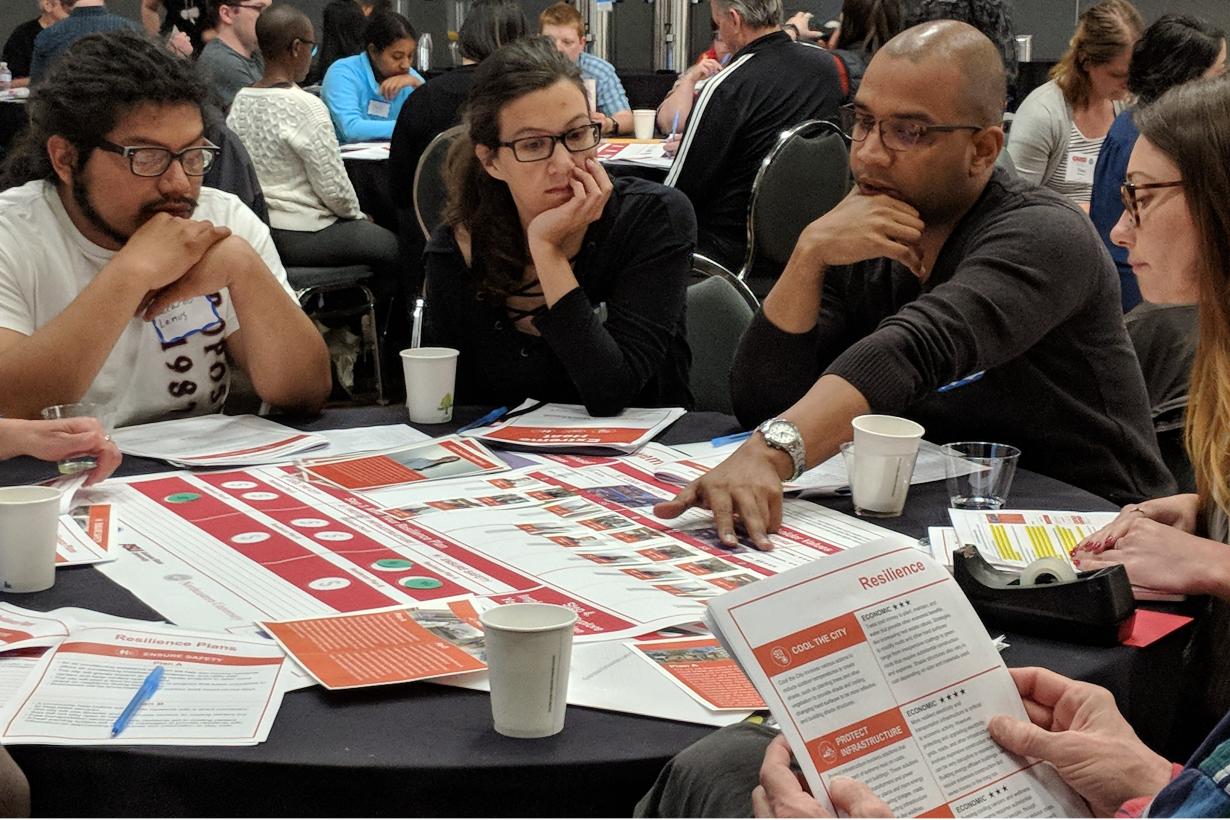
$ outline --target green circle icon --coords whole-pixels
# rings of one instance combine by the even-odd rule
[[[401,585],[410,589],[427,590],[437,589],[443,586],[443,582],[433,578],[413,576],[398,580]]]
[[[410,560],[394,558],[395,559],[382,559],[378,560],[372,564],[372,568],[379,571],[401,571],[413,568],[414,564]]]
[[[187,503],[201,499],[201,494],[189,492],[180,492],[169,495],[165,499],[166,502],[176,504]]]

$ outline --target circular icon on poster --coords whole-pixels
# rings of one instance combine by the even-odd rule
[[[219,485],[223,488],[233,490],[244,490],[256,488],[258,486],[256,482],[248,481],[227,481]]]
[[[343,589],[351,584],[350,580],[338,577],[327,577],[314,580],[309,583],[309,587],[315,590],[324,591]]]
[[[296,519],[292,519],[290,523],[293,526],[304,528],[316,528],[325,526],[329,523],[326,520],[313,518],[298,518]]]
[[[791,666],[791,659],[789,654],[784,647],[778,646],[772,649],[771,653],[771,657],[775,664],[783,668]]]
[[[200,499],[201,495],[197,493],[187,492],[174,493],[165,497],[165,501],[169,503],[176,504],[189,503]]]
[[[414,567],[413,562],[405,559],[395,559],[382,559],[378,560],[371,565],[371,568],[377,571],[388,572],[393,572],[407,570]]]
[[[437,589],[443,586],[443,582],[437,579],[425,577],[410,576],[399,580],[398,583],[406,588],[420,590],[428,590]]]
[[[270,538],[270,534],[263,532],[247,532],[235,535],[231,539],[232,543],[243,544],[252,544],[261,542]]]
[[[277,494],[268,492],[250,492],[242,494],[242,498],[253,501],[268,501],[275,500],[279,497]]]
[[[351,533],[335,531],[322,531],[314,534],[315,538],[326,541],[345,541],[350,540],[355,536]]]

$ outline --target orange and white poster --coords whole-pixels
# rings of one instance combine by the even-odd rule
[[[453,436],[395,451],[354,457],[302,461],[300,465],[308,476],[348,490],[361,491],[383,489],[439,479],[449,479],[507,470],[507,466],[478,442],[464,440]]]
[[[402,683],[469,672],[485,670],[483,632],[466,618],[450,609],[396,607],[332,616],[273,622],[262,622],[261,626],[316,680],[330,690]]]
[[[701,704],[714,711],[741,711],[765,709],[765,702],[735,661],[715,638],[707,637],[684,638],[629,642],[628,647],[655,667]]]
[[[683,408],[627,409],[614,416],[597,418],[590,416],[584,407],[578,405],[544,404],[529,400],[503,420],[493,425],[468,431],[464,435],[482,439],[497,446],[528,450],[599,454],[628,453],[635,451],[684,414]]]
[[[115,560],[115,555],[111,551],[116,542],[117,524],[113,504],[92,504],[74,507],[69,514],[60,517],[57,539],[56,566],[72,566],[101,563]]]
[[[1088,809],[1049,764],[1014,757],[996,745],[985,731],[988,720],[997,713],[1027,719],[1015,686],[986,631],[951,575],[902,535],[867,543],[711,599],[707,621],[741,663],[780,725],[815,796],[828,804],[827,784],[833,776],[848,776],[866,783],[900,817],[956,816],[1088,817]]]

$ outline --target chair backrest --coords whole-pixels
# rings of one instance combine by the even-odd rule
[[[424,236],[429,238],[431,233],[442,221],[447,198],[447,192],[444,181],[444,165],[450,146],[462,132],[463,126],[457,125],[444,131],[434,137],[420,156],[415,172],[413,184],[413,201],[416,218]]]
[[[692,355],[690,386],[696,410],[731,413],[730,372],[740,339],[760,305],[745,284],[719,264],[700,255],[694,255],[692,267],[693,282],[687,288],[687,316],[688,340]]]
[[[782,132],[775,146],[764,158],[754,181],[749,204],[747,254],[738,278],[745,279],[758,267],[779,273],[788,260],[803,229],[838,204],[851,188],[848,143],[838,127],[828,121],[810,120]]]

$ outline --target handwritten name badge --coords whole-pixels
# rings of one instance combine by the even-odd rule
[[[197,333],[216,329],[222,325],[222,320],[215,305],[208,297],[201,296],[172,304],[168,309],[151,321],[161,342],[165,344],[179,341]]]
[[[1073,183],[1092,184],[1094,179],[1095,159],[1083,154],[1069,153],[1064,182]]]
[[[367,112],[369,116],[386,119],[389,117],[391,106],[389,102],[381,100],[372,100],[368,103]]]

